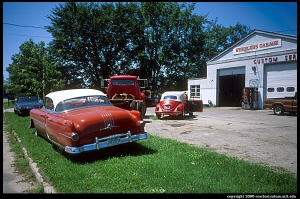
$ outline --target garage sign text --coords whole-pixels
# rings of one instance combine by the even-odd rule
[[[260,43],[237,47],[233,49],[233,54],[237,54],[250,52],[258,50],[262,50],[271,48],[280,47],[281,45],[281,39],[274,39],[276,40],[265,41]]]
[[[277,58],[279,57],[269,57],[257,59],[254,59],[253,62],[254,64],[258,64],[271,63],[279,61],[288,61],[297,60],[297,54],[287,54],[289,55],[284,55],[284,59],[283,57]],[[282,60],[283,59],[285,60]]]

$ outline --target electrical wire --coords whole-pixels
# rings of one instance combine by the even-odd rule
[[[38,36],[30,35],[26,35],[12,34],[5,34],[3,35],[8,35],[21,36],[33,37],[46,38],[54,38],[52,37]]]
[[[34,28],[47,29],[44,27],[37,27],[33,26],[21,25],[8,23],[4,23],[2,24],[9,25],[16,26],[19,27],[30,28]]]

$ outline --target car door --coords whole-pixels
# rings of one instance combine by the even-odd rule
[[[203,112],[203,101],[201,100],[189,100],[188,103],[189,108],[190,112]]]

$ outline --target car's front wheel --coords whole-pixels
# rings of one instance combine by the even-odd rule
[[[273,111],[275,115],[283,115],[284,111],[282,106],[280,105],[276,105],[273,107]]]
[[[143,103],[141,102],[137,102],[137,109],[142,115],[143,117],[144,115],[144,110]]]
[[[136,110],[137,108],[137,103],[133,100],[130,104],[130,109],[132,110]]]

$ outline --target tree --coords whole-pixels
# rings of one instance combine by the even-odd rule
[[[186,90],[188,78],[192,78],[198,76],[200,72],[199,68],[203,67],[202,60],[202,56],[204,47],[205,35],[203,31],[203,24],[205,21],[205,17],[193,15],[192,12],[194,8],[194,3],[188,7],[184,7],[184,4],[181,9],[178,6],[178,11],[172,21],[172,31],[169,37],[168,43],[169,45],[165,52],[165,57],[167,57],[167,61],[165,65],[165,70],[169,80],[167,87],[178,90]]]
[[[7,85],[10,91],[18,96],[23,95],[37,95],[41,97],[48,93],[57,89],[61,88],[63,81],[60,76],[60,72],[56,70],[53,64],[51,64],[50,60],[46,53],[45,43],[43,42],[36,44],[31,39],[20,46],[20,52],[12,56],[12,62],[7,69],[10,75],[8,79]]]
[[[136,5],[131,3],[126,4],[120,3],[78,3],[70,2],[55,8],[52,12],[53,14],[47,17],[52,21],[52,26],[47,26],[48,31],[53,34],[54,40],[49,44],[53,58],[59,60],[59,67],[63,74],[68,80],[69,83],[74,82],[77,77],[82,79],[75,86],[85,85],[99,89],[101,78],[109,78],[111,75],[123,73],[132,70],[132,60],[134,59],[133,50],[133,43],[131,37],[135,36],[139,31],[138,21],[135,21],[135,15]]]
[[[217,24],[217,20],[209,22],[205,16],[199,16],[192,14],[195,4],[179,4],[175,2],[167,2],[115,3],[82,3],[68,2],[52,10],[52,15],[47,16],[51,21],[51,26],[46,26],[47,30],[51,33],[54,39],[49,45],[49,56],[56,61],[56,68],[60,70],[66,81],[66,88],[88,87],[100,89],[100,80],[108,78],[112,75],[119,74],[130,74],[149,79],[152,89],[156,90],[158,84],[165,89],[176,89],[182,90],[186,88],[188,78],[201,77],[206,76],[206,62],[244,36],[249,32],[246,26],[239,24],[233,27],[226,28],[221,25]]]

